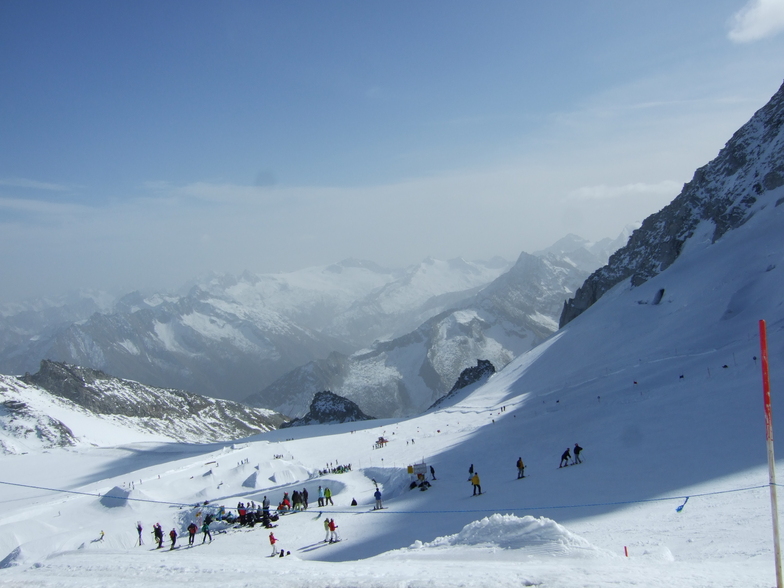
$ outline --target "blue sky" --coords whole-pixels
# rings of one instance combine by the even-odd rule
[[[616,234],[669,202],[698,167],[713,158],[730,136],[778,89],[784,77],[784,0],[624,1],[262,2],[59,2],[0,0],[0,272],[0,302],[83,287],[109,289],[172,288],[205,271],[284,271],[356,257],[402,267],[427,257],[508,258],[546,246],[571,231],[592,240]]]

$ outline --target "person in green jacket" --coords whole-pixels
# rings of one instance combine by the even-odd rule
[[[333,505],[332,496],[331,490],[327,487],[324,490],[325,506],[328,504]]]

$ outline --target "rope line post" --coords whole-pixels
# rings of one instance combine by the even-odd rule
[[[769,481],[774,537],[774,552],[776,572],[777,588],[784,588],[782,580],[782,569],[778,517],[775,470],[775,464],[773,438],[768,357],[766,326],[765,320],[760,320],[759,325],[764,405],[765,413],[767,450],[769,474]]]

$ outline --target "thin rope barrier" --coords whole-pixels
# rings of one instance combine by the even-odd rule
[[[508,508],[443,510],[391,510],[387,508],[368,511],[346,510],[330,510],[325,512],[341,514],[367,514],[371,512],[390,514],[447,514],[462,513],[511,512],[537,510],[547,510],[581,508],[594,508],[608,506],[617,506],[679,500],[743,492],[760,489],[768,488],[771,484],[764,484],[755,486],[685,495],[618,501],[562,505],[524,506]],[[113,495],[52,488],[1,481],[0,484],[59,493],[63,493],[94,497],[169,505],[172,506],[202,508],[209,505],[175,502]],[[319,515],[323,512],[322,507],[317,507]],[[235,508],[223,508],[227,510],[238,510]]]

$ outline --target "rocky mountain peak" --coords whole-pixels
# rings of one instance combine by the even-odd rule
[[[316,394],[311,403],[309,412],[304,417],[293,420],[281,426],[281,428],[317,424],[351,422],[367,420],[371,420],[375,417],[368,416],[360,410],[357,404],[350,400],[328,391],[321,391]]]
[[[578,316],[598,300],[602,295],[619,282],[630,279],[633,286],[638,286],[667,268],[678,258],[687,240],[691,238],[700,223],[709,222],[713,225],[711,238],[714,243],[727,232],[745,223],[756,210],[753,206],[763,194],[784,185],[784,83],[770,101],[736,132],[714,160],[696,171],[693,178],[673,201],[660,211],[646,218],[641,227],[633,232],[626,246],[614,253],[607,264],[592,274],[564,306],[560,320],[561,328]]]

